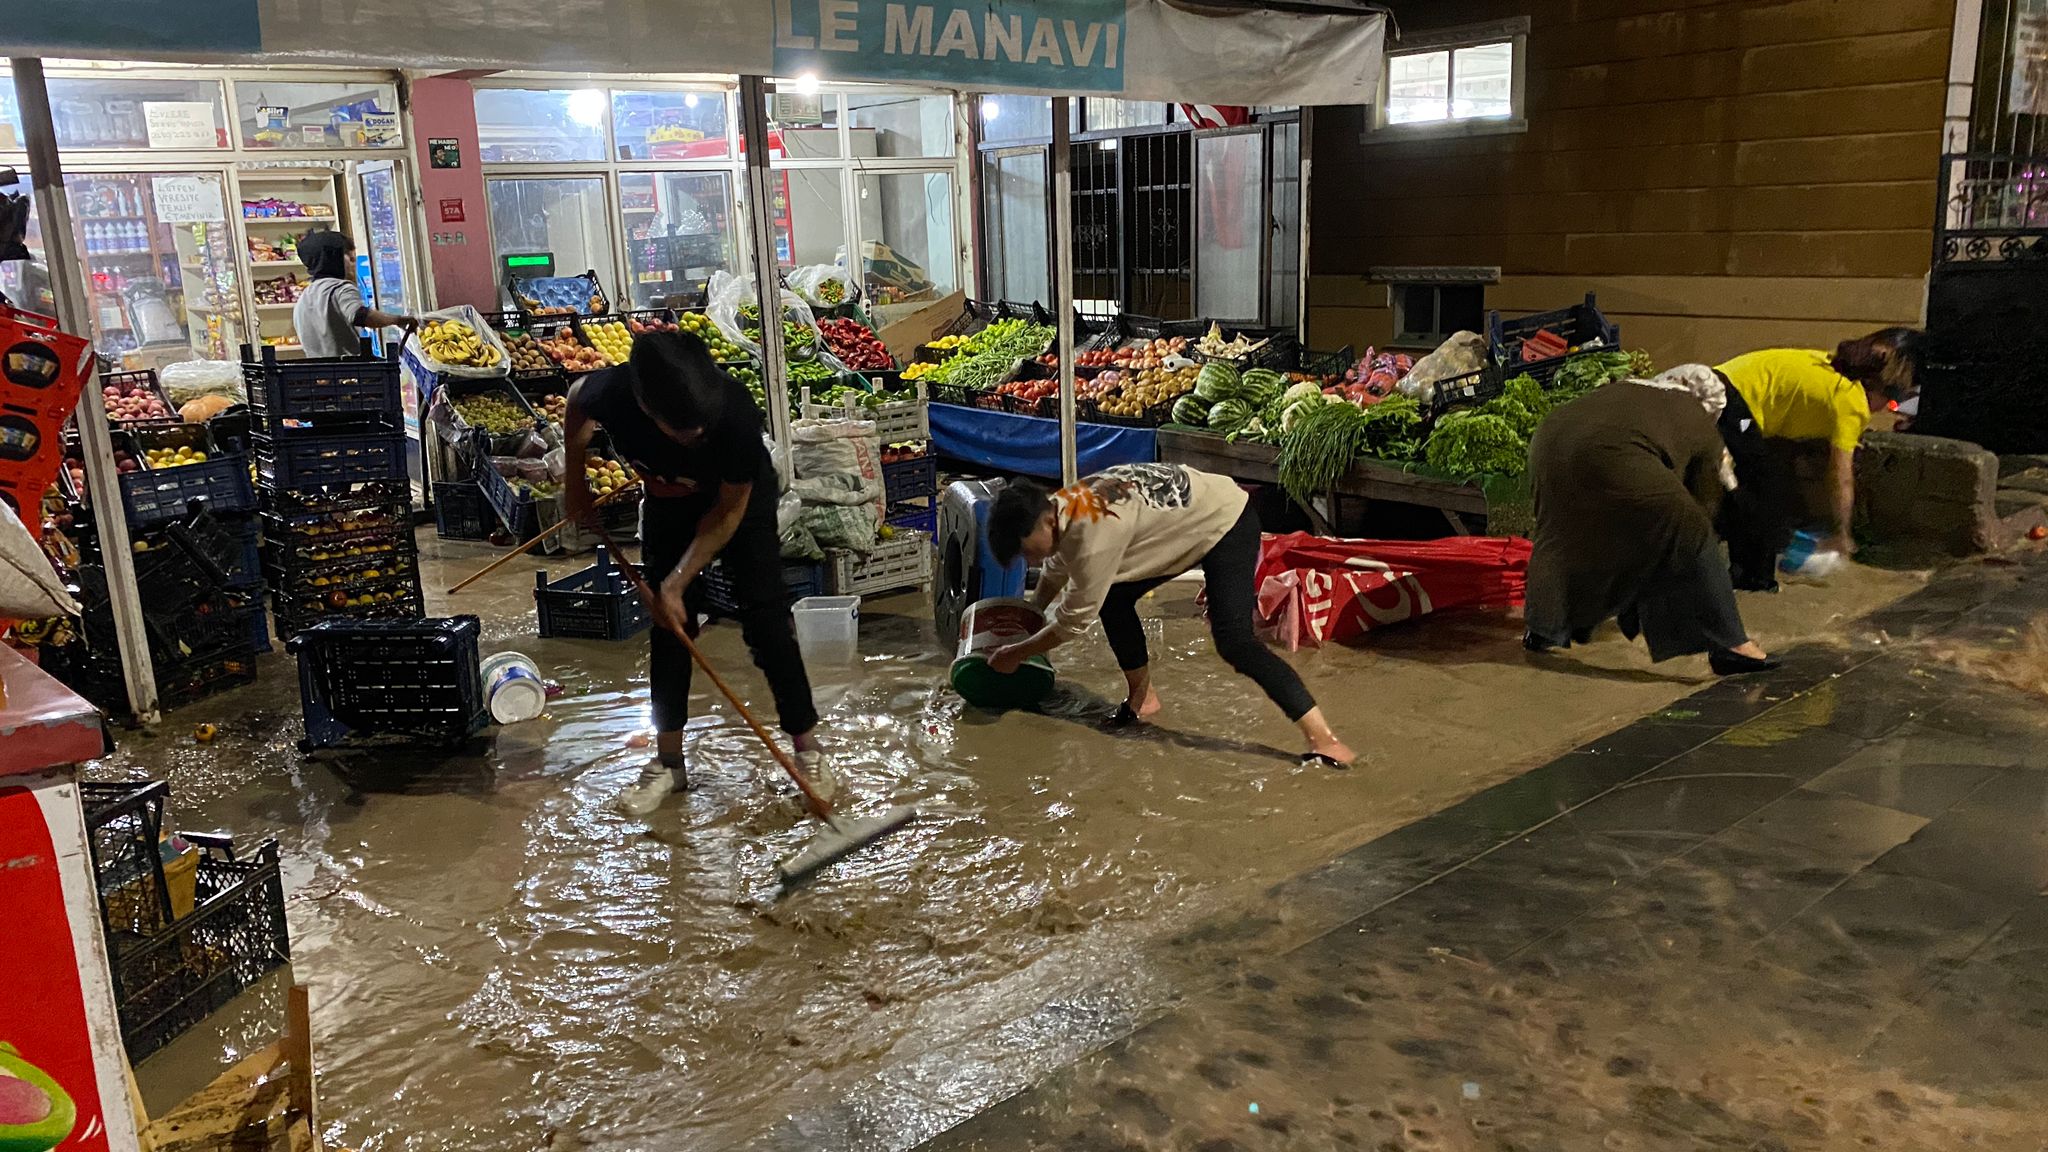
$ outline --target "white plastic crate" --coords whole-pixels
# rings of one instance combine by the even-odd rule
[[[850,398],[841,406],[807,403],[802,405],[799,417],[806,419],[851,419],[872,421],[876,424],[878,441],[884,445],[929,439],[929,425],[926,400],[920,396],[918,400],[885,404],[877,408],[864,408]]]
[[[928,585],[932,578],[933,552],[930,535],[922,531],[900,530],[895,538],[878,544],[875,550],[864,556],[838,549],[827,550],[827,583],[829,592],[835,595],[864,595]]]

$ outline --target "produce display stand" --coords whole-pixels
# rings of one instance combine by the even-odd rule
[[[107,751],[98,709],[51,678],[10,647],[0,645],[0,843],[8,844],[12,866],[0,870],[0,905],[9,911],[9,992],[0,999],[0,1031],[20,1059],[53,1081],[75,1115],[68,1131],[98,1133],[96,1147],[134,1149],[138,1138],[130,1101],[129,1076],[97,893],[98,886],[77,785],[78,765]]]
[[[1438,509],[1457,535],[1473,534],[1466,517],[1488,517],[1490,508],[1487,496],[1477,484],[1456,482],[1407,471],[1393,465],[1360,458],[1337,484],[1332,496],[1394,502]],[[1158,459],[1261,484],[1278,484],[1277,447],[1261,443],[1233,442],[1212,434],[1167,426],[1156,431]],[[1311,509],[1312,519],[1320,514]]]

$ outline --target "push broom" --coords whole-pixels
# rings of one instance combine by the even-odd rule
[[[778,872],[784,885],[793,884],[831,863],[910,823],[918,815],[914,806],[898,806],[873,819],[861,820],[843,819],[798,768],[792,756],[784,750],[707,661],[680,621],[669,619],[643,575],[601,528],[597,529],[615,561],[630,578],[651,614],[683,643],[696,664],[754,732],[802,793],[811,811],[827,827],[796,854],[778,864]]]

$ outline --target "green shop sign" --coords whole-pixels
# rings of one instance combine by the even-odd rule
[[[775,0],[774,67],[779,76],[797,76],[809,71],[826,78],[911,81],[982,88],[1016,88],[1052,91],[1113,92],[1123,89],[1126,0]]]

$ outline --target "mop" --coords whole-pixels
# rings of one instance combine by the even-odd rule
[[[649,611],[683,643],[693,659],[771,753],[803,795],[811,811],[827,828],[794,855],[777,865],[782,883],[791,885],[852,852],[911,822],[918,814],[913,806],[898,806],[873,819],[855,820],[840,817],[798,768],[792,756],[783,749],[706,660],[680,621],[669,619],[661,609],[658,598],[638,569],[600,527],[599,531],[616,563],[632,580]]]

